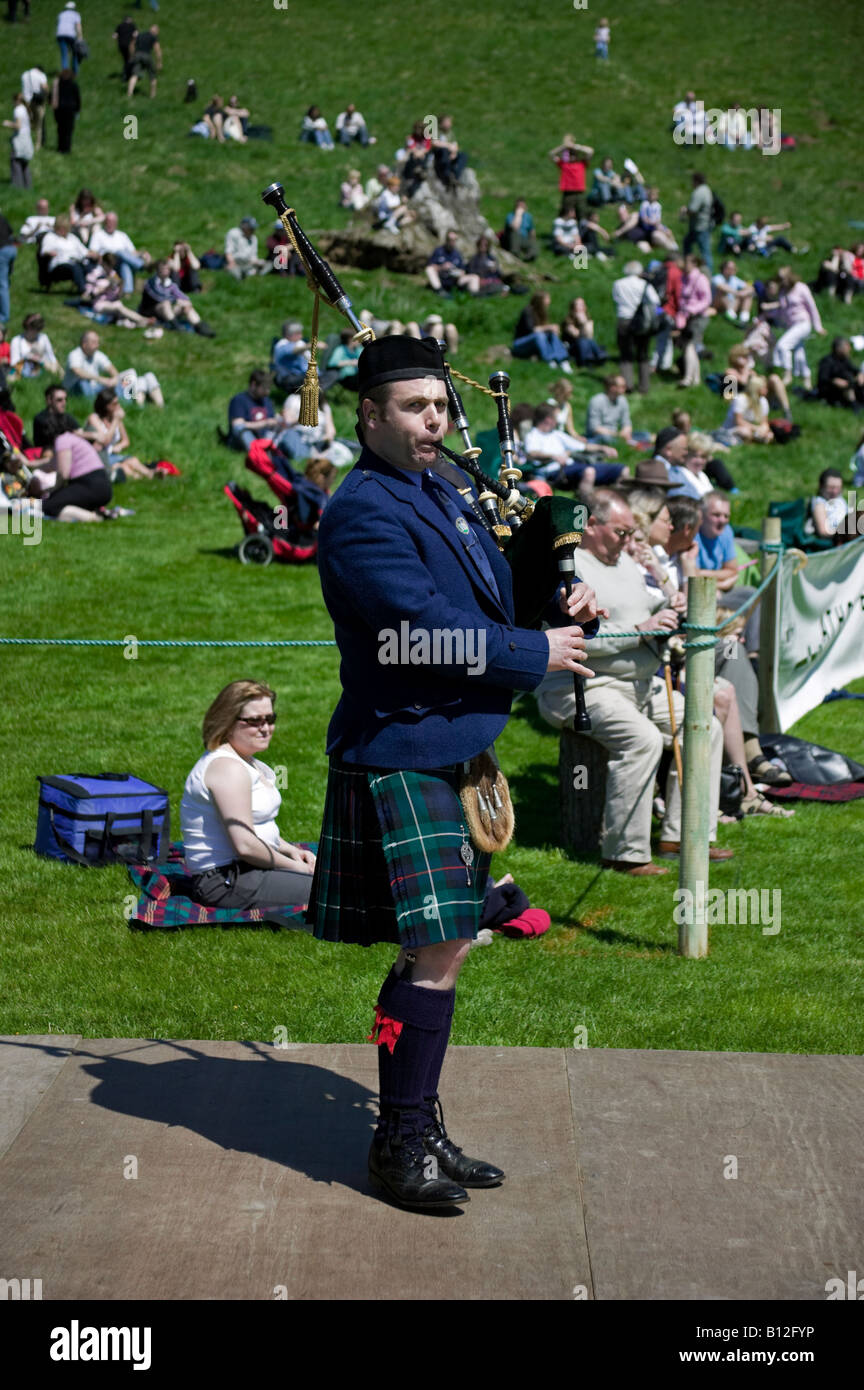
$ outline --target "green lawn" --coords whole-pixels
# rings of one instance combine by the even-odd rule
[[[594,64],[591,41],[596,15],[561,3],[525,3],[501,16],[470,0],[452,17],[383,0],[366,12],[329,0],[312,8],[167,0],[158,13],[166,64],[156,101],[124,98],[110,34],[123,8],[91,0],[84,19],[93,55],[81,72],[84,109],[69,160],[47,150],[35,160],[33,194],[3,189],[0,209],[17,227],[41,193],[63,208],[85,183],[154,254],[182,235],[200,252],[221,245],[226,228],[251,211],[266,226],[260,190],[279,177],[309,231],[342,224],[336,203],[342,168],[357,162],[365,177],[424,114],[452,109],[494,226],[521,192],[544,230],[557,209],[556,173],[544,156],[566,129],[620,161],[629,153],[659,186],[669,222],[687,194],[691,169],[702,167],[728,207],[793,223],[793,238],[814,248],[795,265],[811,277],[824,247],[853,238],[848,222],[862,217],[856,106],[862,31],[859,6],[840,0],[826,17],[798,0],[777,7],[728,4],[712,27],[687,5],[634,0],[613,11],[612,62]],[[183,780],[199,751],[200,718],[214,693],[231,678],[257,674],[278,689],[280,718],[269,759],[288,768],[282,831],[296,838],[316,838],[323,803],[326,725],[339,690],[334,650],[141,650],[129,661],[121,648],[4,648],[0,681],[7,721],[2,820],[0,1031],[270,1039],[280,1025],[297,1041],[362,1040],[389,949],[332,948],[283,931],[192,931],[177,935],[130,933],[123,912],[130,886],[119,866],[85,873],[32,855],[38,773],[128,768],[169,789],[176,817]],[[674,873],[657,882],[629,882],[567,858],[558,847],[557,739],[524,698],[498,746],[518,804],[517,840],[500,862],[553,917],[553,930],[536,944],[498,942],[471,953],[453,1035],[457,1043],[568,1045],[581,1025],[591,1046],[856,1053],[864,1043],[860,909],[855,849],[864,828],[862,804],[801,806],[792,822],[750,821],[720,832],[737,856],[711,876],[717,887],[782,888],[782,931],[769,937],[757,927],[714,928],[707,961],[680,960],[672,917]],[[3,533],[4,635],[224,639],[331,638],[315,570],[242,568],[232,553],[241,527],[220,486],[244,475],[242,458],[219,447],[214,429],[251,366],[264,363],[281,318],[310,311],[304,284],[272,278],[242,285],[208,272],[198,307],[219,335],[212,341],[176,333],[153,343],[118,329],[99,330],[113,360],[158,372],[168,408],[130,413],[130,436],[139,458],[171,457],[183,478],[117,489],[136,515],[111,526],[45,526],[38,547]],[[800,405],[801,438],[786,449],[737,449],[732,464],[741,488],[732,520],[757,527],[769,499],[805,494],[824,465],[847,466],[861,427],[838,412]],[[668,127],[672,105],[690,84],[712,105],[777,106],[799,149],[778,156],[676,147]],[[446,308],[464,336],[458,368],[481,380],[502,364],[520,303],[457,300]],[[212,148],[185,135],[199,108],[181,104],[187,76],[195,76],[201,97],[237,90],[274,141]],[[326,155],[296,141],[302,110],[315,101],[330,119],[353,98],[380,139],[374,150]],[[38,295],[32,251],[21,250],[12,285],[12,326],[38,307],[59,352],[67,353],[87,323],[55,293]],[[614,343],[610,262],[579,272],[543,253],[556,315],[580,292],[594,313],[601,342]],[[412,318],[439,304],[419,283],[390,274],[346,272],[356,305]],[[704,387],[685,394],[663,384],[632,404],[635,426],[657,429],[684,397],[698,426],[717,427],[725,405]],[[849,701],[815,709],[793,730],[864,759],[861,706]],[[35,59],[54,62],[53,17],[37,8],[30,26],[3,27],[5,85]],[[542,400],[552,375],[540,363],[513,363],[512,400]],[[828,333],[861,331],[858,310],[821,302]],[[725,321],[708,328],[716,367],[738,335]],[[28,426],[42,399],[38,381],[14,393]],[[494,423],[489,401],[470,392],[465,401],[477,429]],[[574,377],[577,421],[597,378]],[[350,401],[335,405],[339,431],[351,430]],[[138,140],[123,139],[125,115],[139,116]]]

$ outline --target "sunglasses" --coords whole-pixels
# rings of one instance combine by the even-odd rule
[[[620,540],[627,540],[635,534],[637,528],[613,528],[614,533]]]
[[[277,717],[275,713],[270,713],[272,714],[252,717],[245,717],[239,716],[237,721],[251,727],[262,729],[266,725],[275,725]]]

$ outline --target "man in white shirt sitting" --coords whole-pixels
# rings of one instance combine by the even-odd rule
[[[524,441],[525,455],[534,472],[554,486],[564,487],[577,484],[581,493],[589,493],[597,481],[610,485],[623,475],[629,475],[629,470],[622,464],[589,463],[578,458],[588,447],[586,441],[557,428],[557,411],[555,406],[543,403],[534,411],[533,424]],[[602,445],[595,448],[606,457],[615,457],[616,450]]]
[[[89,257],[88,249],[76,234],[70,232],[69,218],[65,215],[59,215],[55,218],[54,227],[44,234],[39,249],[39,258],[48,258],[48,269],[51,282],[73,280],[77,290],[83,294],[86,280],[86,263]]]
[[[55,227],[55,217],[50,214],[50,205],[48,199],[41,198],[37,200],[35,213],[30,215],[21,226],[18,235],[19,242],[26,244],[35,244],[40,236],[46,231]]]
[[[591,643],[590,658],[594,676],[585,679],[585,699],[592,726],[590,736],[607,750],[608,756],[601,850],[604,866],[634,876],[659,875],[667,871],[651,859],[651,817],[655,776],[664,746],[670,743],[671,730],[668,698],[663,680],[656,673],[661,661],[658,638],[677,629],[684,601],[680,595],[668,601],[660,589],[646,587],[638,565],[625,548],[637,525],[625,499],[612,491],[598,489],[591,501],[591,511],[579,552],[579,574],[596,592],[610,616]],[[540,714],[556,728],[571,727],[575,709],[574,685],[570,673],[548,673],[536,690]],[[662,857],[674,857],[680,850],[681,795],[673,758],[666,784],[665,812],[658,849]],[[716,836],[723,743],[722,729],[717,719],[712,717],[709,785],[711,840]],[[677,727],[683,727],[684,699],[677,691],[673,697]],[[733,851],[711,846],[710,860],[731,859]],[[609,631],[640,632],[640,637],[603,637],[604,625]]]
[[[242,218],[240,225],[229,230],[225,239],[225,267],[235,279],[241,280],[247,276],[268,274],[273,268],[273,262],[260,258],[258,253],[257,220],[253,217]]]
[[[118,229],[118,218],[116,212],[107,212],[103,225],[96,227],[91,235],[89,248],[92,255],[114,254],[125,294],[134,292],[134,273],[150,265],[152,258],[146,250],[137,250],[127,233]]]
[[[100,338],[96,332],[89,330],[82,335],[79,347],[68,353],[63,386],[71,394],[79,394],[93,400],[104,387],[112,387],[123,402],[135,401],[141,406],[147,398],[160,407],[165,406],[158,380],[153,373],[138,374],[133,368],[120,373],[105,353],[99,349]]]
[[[336,129],[339,142],[344,145],[349,145],[353,140],[357,140],[362,146],[376,144],[376,137],[369,136],[364,118],[353,103],[349,103],[344,111],[340,112],[336,119]]]
[[[754,292],[754,286],[736,274],[736,264],[734,260],[727,260],[722,264],[721,271],[712,277],[713,301],[714,308],[732,322],[739,321],[744,324],[750,321],[750,310]]]

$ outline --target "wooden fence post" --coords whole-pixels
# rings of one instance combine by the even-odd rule
[[[679,878],[679,888],[689,894],[678,901],[687,904],[687,911],[679,915],[678,953],[696,959],[708,954],[708,937],[705,908],[709,869],[711,729],[713,714],[713,696],[715,645],[709,634],[690,631],[687,635],[687,642],[705,642],[703,650],[687,650],[685,671],[686,687],[684,723],[684,785],[682,793],[682,825]],[[700,628],[716,624],[716,579],[704,576],[691,578],[688,585],[687,623]]]

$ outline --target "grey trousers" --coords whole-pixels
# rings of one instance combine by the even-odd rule
[[[605,859],[643,863],[651,859],[650,834],[655,775],[664,746],[671,746],[671,724],[665,683],[656,676],[644,681],[605,680],[600,686],[586,681],[585,698],[592,725],[591,737],[607,749],[608,757],[601,853]],[[572,723],[575,706],[572,676],[567,672],[547,676],[537,693],[539,713],[558,729]],[[666,783],[665,798],[666,811],[659,836],[664,840],[681,842],[681,794],[673,758]],[[723,743],[722,727],[716,717],[711,720],[710,839],[716,839]],[[673,691],[675,717],[683,752],[684,697]]]
[[[311,890],[312,874],[278,868],[263,870],[243,861],[235,861],[230,864],[193,876],[192,894],[196,900],[210,907],[243,909],[254,907],[264,910],[268,920],[281,920],[277,908],[307,904]],[[301,916],[286,919],[287,923],[301,930],[309,930]]]

